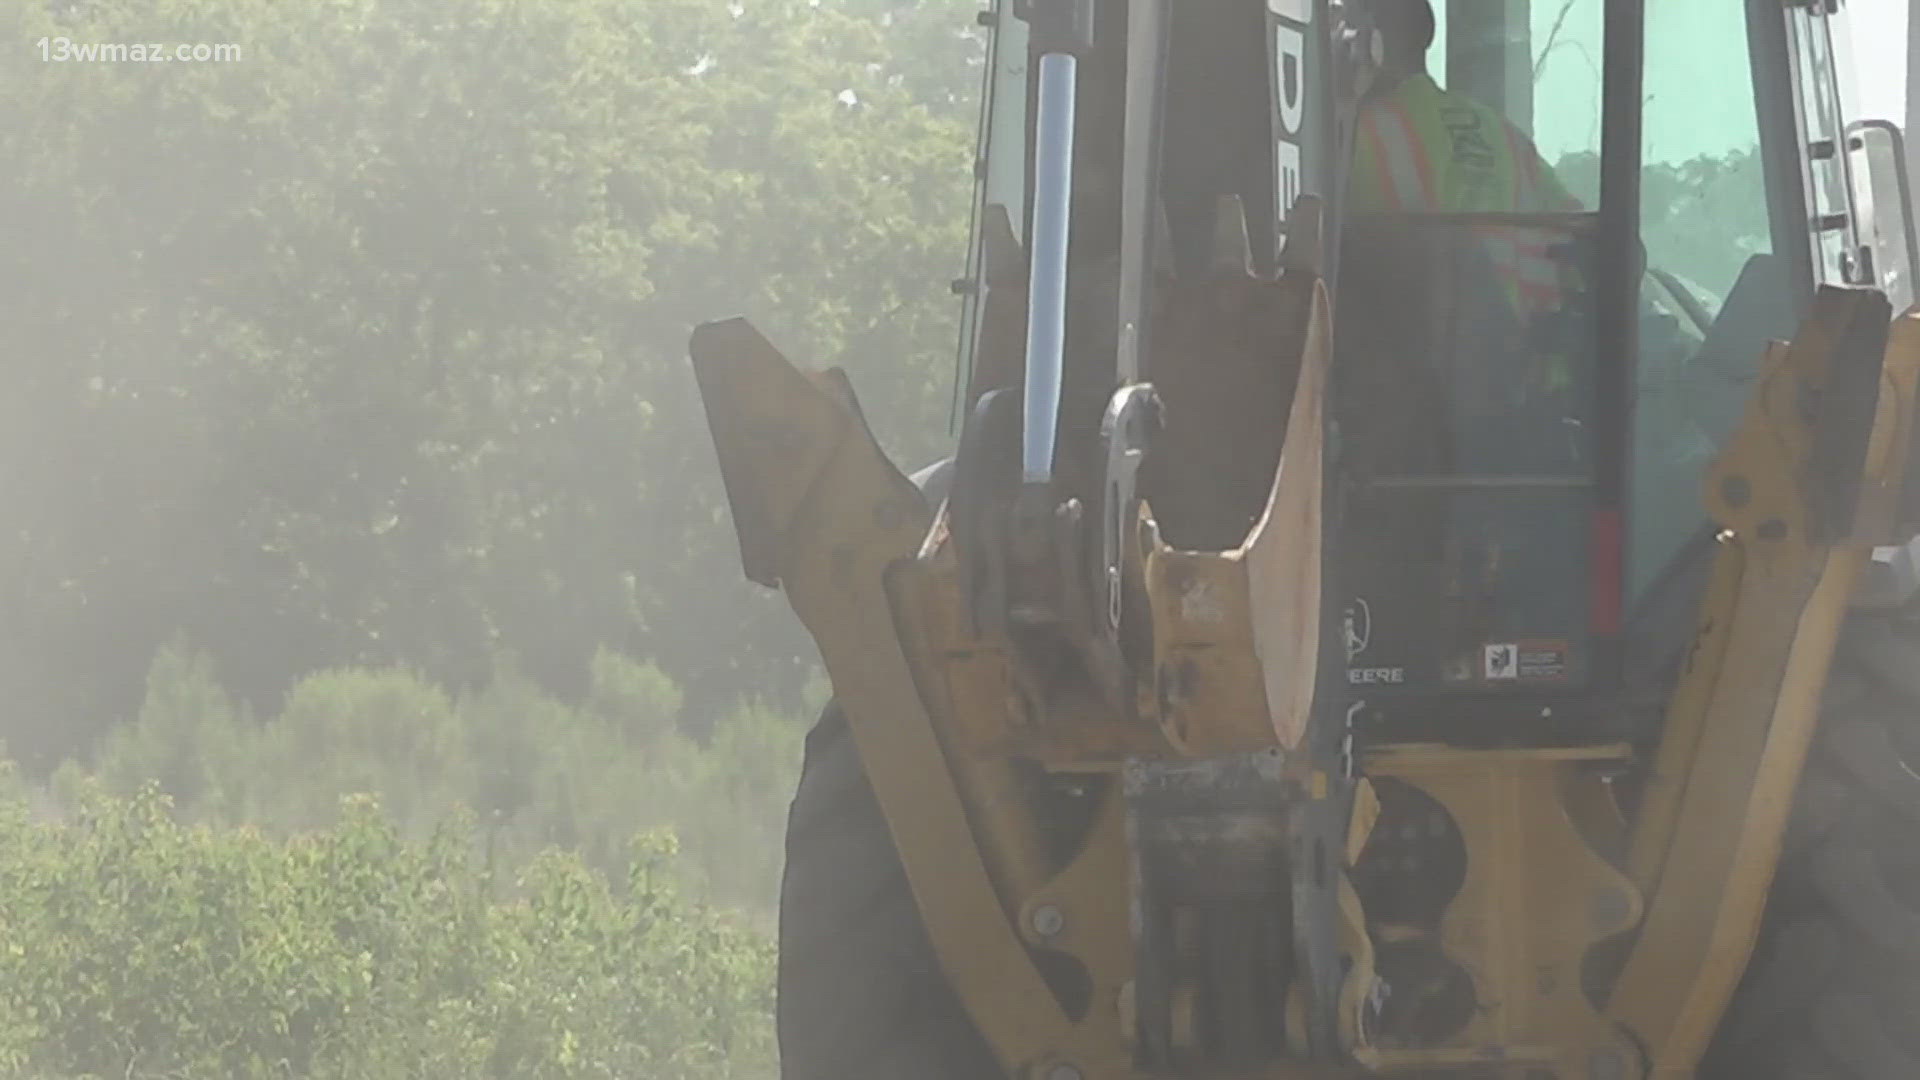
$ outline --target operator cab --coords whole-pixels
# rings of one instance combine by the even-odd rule
[[[1601,210],[1605,79],[1601,5],[1451,4],[1433,4],[1434,33],[1415,89],[1390,84],[1402,75],[1386,70],[1358,104],[1336,282],[1342,315],[1335,332],[1335,409],[1343,447],[1337,482],[1345,682],[1366,705],[1359,719],[1416,738],[1567,712],[1559,698],[1586,695],[1620,630],[1623,584],[1619,450],[1624,440],[1616,365],[1598,358],[1624,356],[1633,340],[1599,312],[1621,300],[1601,289],[1632,248],[1606,242]],[[1479,180],[1477,191],[1441,192],[1450,169]],[[1466,715],[1444,715],[1449,700],[1462,702]],[[1592,717],[1568,717],[1592,735]]]
[[[1026,268],[1046,179],[1041,67],[1049,50],[1076,58],[1057,482],[1098,504],[1101,461],[1088,453],[1113,388],[1144,379],[1165,399],[1165,429],[1146,462],[1140,488],[1170,544],[1215,551],[1236,546],[1260,512],[1276,466],[1300,329],[1278,316],[1288,272],[1316,273],[1329,285],[1335,315],[1328,462],[1323,682],[1339,681],[1359,723],[1389,739],[1499,742],[1622,737],[1619,695],[1631,680],[1651,678],[1682,647],[1710,541],[1700,479],[1748,400],[1766,341],[1790,337],[1819,284],[1878,285],[1901,311],[1913,300],[1912,248],[1898,135],[1855,115],[1837,61],[1846,9],[1753,0],[1436,0],[1426,72],[1443,95],[1479,103],[1532,147],[1571,202],[1554,206],[1349,206],[1372,69],[1375,3],[1276,0],[1001,0],[993,7],[959,385],[964,408],[988,388],[1018,384]],[[1372,159],[1411,174],[1437,167],[1417,155],[1472,151],[1451,128]],[[1301,195],[1318,197],[1326,218],[1317,235],[1300,221]],[[1066,9],[1080,41],[1061,46],[1048,12]]]
[[[1369,212],[1350,204],[1341,228],[1334,399],[1345,449],[1340,458],[1342,623],[1349,691],[1366,703],[1359,717],[1388,737],[1629,736],[1631,719],[1609,701],[1625,681],[1660,677],[1654,666],[1679,652],[1711,547],[1699,485],[1751,395],[1766,341],[1791,337],[1818,284],[1878,285],[1897,295],[1909,279],[1901,208],[1883,205],[1880,223],[1903,241],[1879,252],[1865,197],[1864,156],[1808,148],[1848,128],[1833,56],[1842,18],[1810,6],[1714,0],[1684,5],[1440,1],[1426,70],[1451,99],[1480,102],[1501,116],[1514,139],[1533,142],[1554,183],[1578,203],[1551,214],[1536,206]],[[1475,154],[1477,147],[1436,139],[1427,153]]]

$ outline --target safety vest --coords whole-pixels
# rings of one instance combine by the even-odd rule
[[[1511,213],[1574,212],[1583,208],[1549,171],[1530,141],[1492,109],[1439,88],[1428,75],[1417,73],[1369,103],[1358,125],[1349,207],[1356,212],[1447,213]],[[1526,227],[1489,225],[1475,230],[1515,304],[1527,313],[1557,309],[1561,301],[1560,268],[1548,253],[1555,233]]]

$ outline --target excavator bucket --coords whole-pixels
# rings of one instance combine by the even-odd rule
[[[1094,685],[1093,666],[1057,664],[1019,628],[980,619],[981,580],[964,572],[953,507],[964,503],[966,439],[953,498],[936,507],[883,455],[840,371],[802,373],[743,319],[708,324],[695,331],[690,350],[731,505],[745,572],[754,581],[781,588],[817,642],[942,966],[1010,1069],[1063,1060],[1101,1076],[1124,1075],[1128,1022],[1119,1009],[1067,1012],[1034,957],[1036,946],[1059,950],[1084,965],[1096,999],[1116,1003],[1130,987],[1134,946],[1125,908],[1106,894],[1130,876],[1126,805],[1118,784],[1104,787],[1079,852],[1062,867],[1049,859],[1026,795],[1023,768],[1104,777],[1130,759],[1171,761],[1270,751],[1274,762],[1302,736],[1314,698],[1320,616],[1321,454],[1327,367],[1327,301],[1316,279],[1285,281],[1301,321],[1285,418],[1287,432],[1262,513],[1242,543],[1221,551],[1180,550],[1162,541],[1149,504],[1139,497],[1103,509],[1124,534],[1115,565],[1091,572],[1090,585],[1124,583],[1070,624],[1083,645],[1126,624],[1132,645],[1113,652],[1122,692]],[[1043,933],[1042,909],[1074,912],[1071,933]]]
[[[1286,437],[1262,513],[1241,544],[1224,551],[1185,551],[1164,543],[1146,501],[1103,508],[1124,532],[1125,566],[1102,567],[1096,575],[1138,582],[1147,601],[1136,617],[1151,654],[1137,657],[1123,697],[1024,690],[1048,698],[1006,706],[1036,679],[1023,671],[1015,640],[975,617],[980,581],[961,572],[949,514],[935,515],[873,439],[842,371],[800,372],[744,319],[705,324],[692,336],[691,351],[733,514],[744,570],[752,581],[786,590],[802,620],[819,635],[826,613],[804,608],[816,570],[843,600],[853,583],[847,560],[856,547],[885,542],[873,556],[892,580],[889,604],[857,615],[863,622],[894,629],[926,674],[942,669],[930,706],[949,718],[961,746],[973,754],[1018,754],[1060,765],[1115,762],[1131,754],[1194,756],[1298,745],[1313,698],[1320,626],[1321,485],[1327,358],[1325,294],[1317,283],[1303,293],[1303,344],[1285,421]],[[1118,622],[1118,590],[1106,594],[1087,622]]]

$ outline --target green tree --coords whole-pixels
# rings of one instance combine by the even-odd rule
[[[0,478],[12,525],[0,538],[0,612],[20,628],[0,654],[14,750],[43,765],[134,707],[148,656],[177,629],[210,653],[234,693],[263,712],[305,671],[342,665],[411,665],[458,688],[482,682],[502,649],[546,688],[583,694],[597,646],[659,658],[698,714],[752,686],[791,702],[811,670],[811,648],[783,610],[740,580],[683,342],[696,321],[745,311],[801,360],[847,365],[887,443],[915,465],[940,452],[955,309],[943,288],[961,260],[978,44],[961,0],[887,6],[758,0],[729,8],[696,0],[482,0],[459,9],[411,0],[292,5],[260,0],[104,0],[84,5],[9,5],[0,16],[9,40],[235,42],[240,62],[193,65],[34,63],[0,68],[0,149],[15,166],[0,181],[8,345]]]
[[[759,1079],[773,1075],[771,943],[676,892],[672,835],[646,834],[630,845],[630,873],[611,882],[566,854],[548,853],[528,865],[503,897],[474,862],[466,828],[453,823],[424,842],[410,842],[367,800],[350,801],[338,825],[285,841],[249,831],[180,826],[151,787],[129,800],[88,792],[71,822],[37,824],[17,796],[0,794],[0,1070],[8,1075],[161,1078],[503,1077],[572,1080],[643,1076],[675,1080]]]

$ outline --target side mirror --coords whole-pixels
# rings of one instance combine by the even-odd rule
[[[1906,153],[1902,133],[1894,123],[1880,119],[1856,122],[1847,128],[1847,143],[1855,209],[1861,224],[1862,249],[1857,257],[1863,261],[1858,280],[1870,281],[1884,291],[1896,313],[1905,312],[1920,296],[1920,244],[1916,244]]]

